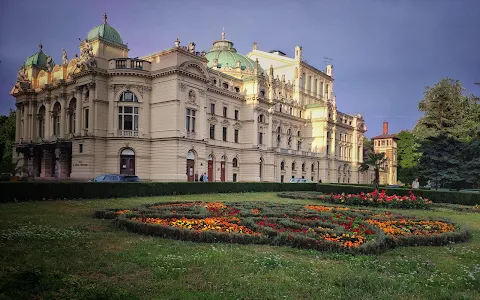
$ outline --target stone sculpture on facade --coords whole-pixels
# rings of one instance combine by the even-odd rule
[[[48,71],[51,72],[53,68],[54,64],[52,59],[51,56],[47,56],[46,61]]]
[[[67,53],[65,49],[62,49],[62,65],[68,65],[68,62]]]
[[[190,44],[189,42],[188,49],[188,50],[190,53],[194,53],[195,51],[195,45],[197,45],[193,42],[191,42]]]
[[[88,41],[85,41],[85,43],[81,51],[80,58],[78,62],[77,67],[81,67],[89,69],[97,66],[96,62],[95,57],[92,51],[92,47]]]

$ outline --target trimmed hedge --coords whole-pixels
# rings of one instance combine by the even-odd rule
[[[440,203],[448,203],[464,205],[475,205],[480,204],[480,194],[474,193],[464,193],[453,191],[441,191],[418,189],[413,190],[414,195],[429,199],[433,202]],[[317,191],[327,194],[334,193],[357,194],[363,191],[365,193],[374,191],[374,187],[366,185],[365,186],[353,185],[327,184],[317,184]],[[408,196],[411,189],[405,188],[384,188],[380,187],[380,190],[385,190],[388,195]]]
[[[81,199],[104,198],[117,198],[172,195],[197,194],[220,193],[263,192],[282,191],[316,191],[316,185],[309,183],[248,183],[219,182],[205,183],[177,182],[133,183],[105,183],[83,182],[21,182],[9,183],[0,183],[0,202],[28,201],[35,200],[60,200]]]

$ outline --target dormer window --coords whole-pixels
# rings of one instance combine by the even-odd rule
[[[263,90],[260,91],[260,96],[263,97],[265,96],[265,91]]]
[[[240,92],[240,88],[238,87],[233,88],[235,89],[235,92],[239,93]]]
[[[229,87],[228,83],[226,82],[225,81],[222,85],[224,89],[228,89]]]

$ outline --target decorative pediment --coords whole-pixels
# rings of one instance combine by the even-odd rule
[[[227,120],[224,120],[220,123],[224,126],[229,126],[230,124],[231,123]]]
[[[208,122],[212,124],[216,124],[218,123],[218,119],[214,116],[212,116],[206,120],[210,121]]]
[[[242,126],[240,122],[235,122],[233,125],[234,128],[237,129],[241,129]]]

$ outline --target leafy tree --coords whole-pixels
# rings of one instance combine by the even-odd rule
[[[363,172],[367,171],[370,167],[373,167],[374,173],[374,179],[375,189],[377,190],[379,189],[380,173],[384,168],[384,166],[388,159],[385,155],[385,153],[369,153],[365,160],[365,158],[364,157],[364,161],[359,168],[359,172]]]
[[[438,184],[446,184],[458,188],[468,183],[474,183],[476,174],[480,172],[476,164],[470,164],[470,160],[478,149],[473,141],[480,124],[480,106],[474,96],[464,94],[464,89],[459,81],[445,78],[433,86],[426,88],[423,99],[419,102],[419,108],[424,114],[416,124],[413,133],[418,143],[421,154],[418,167],[422,175]],[[470,144],[473,150],[469,150]]]
[[[419,104],[419,110],[424,114],[417,123],[413,132],[416,137],[421,140],[442,135],[459,139],[465,138],[475,122],[472,118],[471,114],[472,110],[473,98],[463,94],[464,89],[459,81],[455,81],[446,77],[432,87],[427,87],[423,98]]]
[[[0,117],[0,167],[2,170],[11,165],[12,161],[12,148],[15,140],[15,136],[16,116],[15,111],[11,109],[9,115]]]
[[[398,178],[400,181],[405,183],[412,182],[415,178],[419,176],[417,167],[420,155],[418,151],[418,145],[415,141],[414,135],[409,130],[404,130],[396,135],[399,139],[397,142],[398,160]]]
[[[373,140],[370,139],[370,140],[364,136],[363,139],[363,153],[364,161],[369,155],[374,153],[374,145]]]

